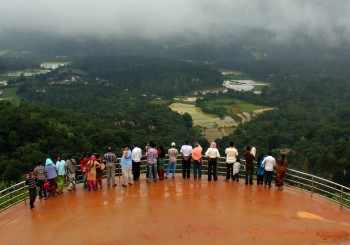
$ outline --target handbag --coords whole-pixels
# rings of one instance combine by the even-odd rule
[[[43,186],[46,191],[50,190],[50,182],[48,181],[46,181]]]
[[[100,166],[101,170],[103,170],[105,169],[105,164],[103,163],[101,163],[101,168]]]

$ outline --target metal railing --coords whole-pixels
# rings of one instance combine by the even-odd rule
[[[318,195],[340,204],[340,210],[344,207],[350,208],[350,188],[316,176],[291,169],[287,169],[285,177],[285,185],[295,188],[297,188],[310,193],[311,196]],[[21,202],[25,202],[28,198],[28,190],[24,188],[24,181],[0,191],[0,212]],[[226,176],[226,167],[225,158],[222,157],[218,159],[217,168],[217,172],[218,176]],[[202,174],[207,176],[208,172],[208,163],[205,157],[203,159]],[[116,169],[115,176],[120,178],[122,176],[119,157]],[[246,162],[242,159],[241,163],[241,167],[239,175],[240,178],[244,178],[245,174],[244,163]],[[146,173],[146,160],[143,158],[141,165],[140,173]],[[178,159],[176,173],[182,173],[182,168],[181,159]],[[81,183],[83,179],[81,174],[78,174],[77,179],[77,183]],[[105,170],[102,177],[105,178]]]

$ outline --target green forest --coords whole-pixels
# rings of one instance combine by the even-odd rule
[[[10,79],[8,87],[17,88],[17,94],[22,102],[18,105],[0,100],[0,181],[15,182],[22,178],[23,173],[45,158],[71,154],[78,158],[83,151],[102,153],[107,145],[111,145],[117,153],[124,145],[140,144],[145,145],[150,139],[167,148],[173,140],[180,146],[185,140],[198,141],[205,149],[210,143],[201,135],[200,128],[192,126],[192,119],[189,114],[179,115],[168,108],[175,96],[193,95],[196,90],[221,87],[224,78],[219,70],[224,69],[238,70],[247,77],[271,84],[263,88],[261,93],[230,91],[226,93],[208,94],[196,103],[203,111],[224,117],[228,113],[223,102],[232,99],[258,105],[275,108],[238,127],[233,133],[217,141],[221,155],[230,141],[234,141],[239,151],[248,145],[255,146],[259,154],[272,150],[276,158],[281,150],[288,150],[289,167],[317,175],[348,186],[350,182],[350,85],[347,56],[348,50],[323,48],[317,45],[281,47],[265,44],[249,43],[256,50],[265,50],[270,56],[258,61],[241,41],[232,45],[220,43],[214,45],[206,43],[194,43],[187,45],[178,45],[177,40],[167,44],[167,50],[159,43],[120,40],[109,45],[93,40],[82,42],[74,40],[52,40],[50,48],[40,36],[25,44],[6,42],[6,37],[0,39],[0,48],[12,49],[0,57],[0,74],[14,70],[38,68],[40,63],[49,59],[70,61],[70,65],[41,75]],[[165,103],[152,103],[158,99]]]

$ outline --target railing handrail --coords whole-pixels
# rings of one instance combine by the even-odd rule
[[[350,208],[350,194],[346,192],[350,190],[350,188],[332,181],[310,174],[293,169],[287,168],[286,174],[285,183],[288,186],[306,191],[311,193],[311,195],[316,194],[340,204],[340,208],[344,207]],[[22,181],[0,191],[0,212],[16,204],[28,199],[28,191],[23,188],[26,181]],[[226,173],[226,168],[225,166],[226,158],[221,156],[218,160],[218,166],[217,170],[219,175]],[[121,172],[120,170],[121,158],[117,158],[117,166],[115,176],[120,176]],[[203,172],[205,173],[207,165],[207,160],[203,155]],[[241,158],[241,172],[244,172],[245,160]],[[142,168],[146,166],[145,154],[141,160]],[[177,163],[181,163],[181,156],[179,156]],[[177,167],[177,172],[182,171],[181,167]],[[76,165],[80,171],[80,163]],[[331,198],[341,199],[339,201]],[[81,182],[81,180],[77,179],[77,182]],[[346,195],[349,198],[345,198]],[[9,205],[3,205],[9,203]]]
[[[325,181],[331,184],[336,185],[350,191],[350,188],[335,182],[319,177],[315,175],[313,175],[306,173],[296,170],[288,168],[287,167],[287,171],[290,171],[305,175],[311,177],[313,177],[320,180]]]

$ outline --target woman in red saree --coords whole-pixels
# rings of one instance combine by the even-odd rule
[[[285,154],[281,154],[281,157],[277,160],[276,165],[276,185],[278,188],[278,190],[283,190],[284,179],[286,170],[288,165],[288,160],[287,162],[286,156]]]

